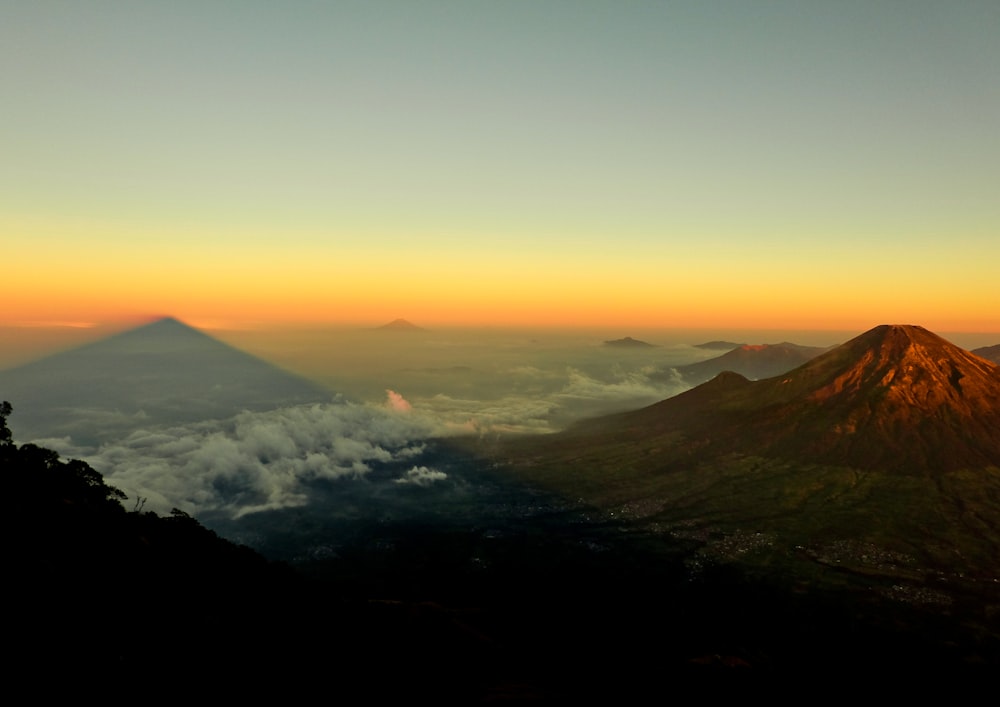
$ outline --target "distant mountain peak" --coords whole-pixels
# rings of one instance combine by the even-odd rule
[[[860,342],[873,347],[889,348],[895,350],[904,349],[913,344],[952,345],[941,337],[918,325],[890,324],[883,324],[874,327],[858,336],[853,341]]]
[[[971,350],[974,354],[992,362],[1000,364],[1000,344],[996,345],[988,346],[978,348]]]
[[[652,347],[653,345],[643,341],[635,339],[629,336],[627,336],[621,339],[605,341],[603,345],[617,347],[624,347],[639,348]]]
[[[730,350],[741,347],[742,344],[726,341],[716,340],[694,345],[697,348],[705,349]]]
[[[390,322],[377,328],[380,330],[406,331],[426,331],[423,328],[418,326],[403,318],[398,318]]]
[[[995,366],[920,326],[910,325],[880,325],[845,343],[842,348],[851,355],[852,361],[812,394],[813,399],[822,401],[860,394],[879,397],[871,403],[883,410],[894,404],[929,412],[946,405],[965,418],[991,409],[1000,402],[990,396],[996,385]]]
[[[783,374],[794,369],[827,350],[821,347],[805,346],[784,342],[777,344],[741,344],[717,357],[675,368],[684,380],[692,384],[703,383],[723,371],[734,371],[748,378],[755,379],[763,379]]]

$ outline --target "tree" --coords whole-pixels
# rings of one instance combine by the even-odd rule
[[[12,434],[7,425],[7,419],[12,412],[12,405],[7,401],[3,401],[0,405],[0,445],[8,446],[12,444]]]
[[[106,484],[102,475],[85,462],[80,460],[62,461],[56,451],[28,443],[18,446],[14,442],[7,421],[13,409],[8,401],[0,402],[0,468],[6,481],[8,492],[16,492],[25,502],[17,508],[25,514],[32,508],[36,513],[40,508],[68,504],[104,507],[115,512],[123,509],[120,502],[127,497],[121,490]]]

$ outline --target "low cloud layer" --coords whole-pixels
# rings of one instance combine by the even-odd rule
[[[398,412],[391,408],[347,403],[290,407],[262,413],[246,412],[226,420],[135,431],[120,441],[106,444],[84,458],[113,485],[122,489],[134,501],[145,499],[146,509],[162,512],[175,506],[188,512],[217,511],[236,517],[257,511],[303,505],[308,501],[308,485],[318,481],[356,481],[364,479],[375,467],[415,462],[425,450],[424,440],[436,431],[426,417]],[[423,486],[445,476],[425,466],[415,466],[401,477],[401,481]],[[73,451],[66,440],[47,440],[65,456]]]
[[[690,349],[659,349],[626,356],[596,347],[535,352],[530,347],[523,351],[493,350],[493,356],[457,358],[434,374],[412,367],[373,374],[372,399],[361,402],[312,403],[195,422],[166,421],[161,417],[96,410],[65,411],[66,423],[49,438],[32,440],[59,452],[63,457],[84,459],[129,496],[131,503],[163,514],[175,507],[190,513],[236,518],[257,512],[305,505],[321,488],[382,504],[398,494],[440,494],[455,490],[461,482],[442,459],[435,462],[427,441],[433,437],[470,433],[488,437],[556,432],[577,419],[644,406],[686,390],[685,382],[666,376],[664,363],[691,359]],[[205,391],[206,405],[212,401],[211,391]]]
[[[510,392],[489,398],[463,398],[442,393],[424,398],[413,398],[414,409],[432,417],[441,429],[452,432],[473,432],[481,434],[514,434],[555,432],[577,419],[641,407],[680,393],[691,387],[678,376],[664,376],[662,371],[653,366],[631,368],[615,366],[599,375],[568,366],[558,373],[526,367],[511,369],[498,378]],[[495,387],[503,391],[499,382]]]
[[[402,484],[411,484],[419,486],[428,486],[438,481],[441,481],[447,478],[447,474],[424,466],[414,466],[402,477],[395,480],[395,483]]]

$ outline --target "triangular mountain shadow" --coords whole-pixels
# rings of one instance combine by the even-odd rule
[[[245,410],[264,410],[304,403],[329,401],[334,395],[317,384],[224,343],[173,318],[165,318],[89,344],[0,372],[0,398],[10,401],[17,411],[11,425],[15,437],[22,442],[34,439],[71,437],[76,444],[91,444],[142,426],[182,423],[230,416]]]

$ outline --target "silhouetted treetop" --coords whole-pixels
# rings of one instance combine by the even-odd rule
[[[15,445],[6,422],[13,408],[5,401],[0,406],[0,477],[5,481],[2,515],[7,531],[0,536],[0,557],[4,558],[6,605],[21,618],[8,638],[28,670],[56,675],[71,669],[93,676],[117,664],[127,677],[141,678],[145,671],[169,671],[168,666],[209,665],[220,660],[211,647],[223,646],[234,656],[241,649],[262,651],[266,645],[256,640],[253,616],[269,609],[268,599],[299,586],[288,566],[270,562],[247,547],[225,540],[180,510],[167,517],[124,509],[125,493],[106,483],[102,475],[83,460],[61,460],[57,452],[34,444]],[[176,626],[213,634],[202,649]],[[136,621],[140,631],[128,629]],[[288,605],[279,599],[274,607]]]
[[[2,401],[0,404],[0,445],[12,444],[12,434],[7,424],[7,418],[12,412],[12,405],[7,401]]]

